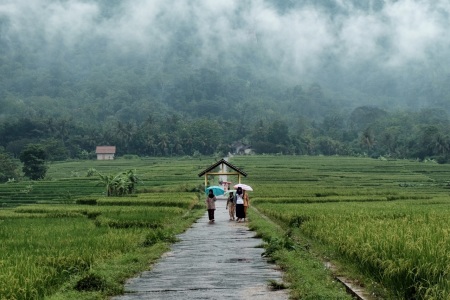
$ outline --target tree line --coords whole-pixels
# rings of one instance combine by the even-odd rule
[[[171,156],[222,155],[236,152],[238,145],[244,145],[257,154],[316,155],[338,155],[417,159],[434,159],[440,163],[445,163],[449,160],[450,142],[450,120],[445,112],[435,109],[425,109],[416,112],[410,111],[388,112],[378,108],[369,106],[361,106],[346,114],[338,112],[328,114],[320,122],[299,116],[294,122],[288,122],[281,118],[270,120],[245,121],[237,118],[219,121],[212,118],[186,119],[174,113],[170,115],[157,117],[149,116],[144,122],[138,123],[134,121],[124,122],[118,121],[97,126],[87,125],[72,119],[42,118],[22,118],[0,122],[2,172],[11,172],[11,162],[7,158],[25,158],[30,145],[37,146],[44,151],[37,156],[42,160],[53,161],[72,159],[95,159],[95,149],[97,145],[115,145],[119,156],[130,154],[141,156]],[[1,180],[7,180],[8,176],[2,175]]]

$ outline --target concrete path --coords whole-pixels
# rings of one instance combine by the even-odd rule
[[[274,265],[268,263],[261,255],[264,249],[257,246],[262,244],[262,240],[254,237],[254,232],[249,231],[245,223],[237,223],[233,221],[229,221],[228,212],[225,208],[226,200],[218,200],[216,204],[215,223],[209,225],[207,213],[187,231],[179,236],[181,241],[172,245],[172,250],[168,253],[149,271],[142,273],[139,277],[129,280],[125,285],[126,294],[112,299],[119,300],[158,299],[259,299],[282,300],[288,299],[287,291],[270,291],[268,287],[268,280],[274,280],[282,283],[282,275],[280,271],[276,270]]]

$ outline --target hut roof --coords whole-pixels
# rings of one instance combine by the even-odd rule
[[[116,152],[116,147],[114,146],[97,146],[96,149],[96,154],[115,154]]]
[[[221,159],[221,160],[212,165],[197,175],[200,177],[204,175],[212,170],[213,170],[220,165],[223,164],[227,165],[228,167],[239,173],[245,177],[247,176],[247,173],[241,170],[235,166],[223,159]]]

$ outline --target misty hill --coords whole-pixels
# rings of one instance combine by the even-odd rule
[[[251,130],[262,124],[281,122],[287,126],[290,133],[304,132],[303,124],[307,124],[308,130],[318,130],[314,125],[339,116],[345,124],[350,123],[351,113],[361,107],[374,107],[390,113],[436,109],[446,112],[450,111],[449,62],[450,39],[448,35],[450,4],[443,0],[429,2],[408,0],[390,1],[327,0],[279,1],[274,0],[238,1],[187,1],[157,0],[136,2],[99,0],[34,0],[6,0],[0,6],[0,121],[14,120],[18,117],[65,119],[87,128],[128,121],[139,127],[150,118],[162,126],[160,121],[172,115],[193,124],[200,119],[240,122],[245,130],[239,130],[229,139],[238,140],[240,134],[251,140]],[[356,132],[347,137],[349,141],[362,132]]]

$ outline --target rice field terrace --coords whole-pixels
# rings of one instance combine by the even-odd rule
[[[149,264],[159,258],[176,239],[176,235],[182,232],[204,213],[203,203],[199,204],[199,187],[203,181],[197,177],[197,168],[204,165],[191,160],[138,159],[103,162],[67,162],[50,164],[49,179],[40,181],[9,183],[0,185],[1,202],[0,215],[0,299],[106,299],[110,296],[122,293],[124,280],[147,268]],[[137,194],[120,197],[104,197],[104,187],[98,185],[98,176],[87,177],[86,173],[89,168],[95,168],[100,172],[115,174],[126,169],[136,169],[140,179]]]
[[[144,158],[140,159],[121,159],[110,161],[74,161],[53,163],[49,165],[46,179],[39,181],[24,181],[5,184],[0,187],[0,207],[8,207],[22,204],[39,203],[70,203],[77,199],[89,196],[99,197],[105,194],[104,187],[96,174],[88,176],[89,170],[93,169],[103,174],[114,174],[126,170],[135,170],[139,178],[138,192],[151,192],[175,190],[190,191],[197,189],[202,182],[197,176],[202,167],[215,162],[211,158],[202,160],[184,159]]]
[[[363,158],[287,156],[235,156],[229,161],[249,175],[242,181],[252,186],[251,198],[250,227],[266,240],[266,252],[284,269],[293,299],[349,299],[329,291],[337,287],[331,276],[343,274],[358,281],[380,299],[450,299],[450,165],[402,160],[379,160]],[[0,299],[103,299],[122,293],[124,280],[145,269],[168,249],[168,245],[176,241],[176,235],[190,226],[205,211],[201,200],[203,179],[196,175],[217,160],[213,159],[181,159],[148,158],[105,161],[64,162],[50,164],[47,180],[0,184],[0,283]],[[90,168],[104,174],[113,174],[133,168],[140,180],[136,194],[120,197],[105,197],[104,187],[98,184],[98,176],[87,176]],[[325,269],[324,262],[331,262],[336,269]],[[319,285],[319,277],[329,276]]]
[[[322,249],[322,259],[334,261],[338,265],[350,265],[366,278],[378,282],[386,292],[383,297],[402,299],[450,299],[450,165],[400,160],[380,160],[360,158],[320,157],[258,157],[233,158],[233,164],[244,166],[249,175],[247,182],[256,190],[252,194],[252,204],[260,212],[283,227],[289,237],[304,249],[314,245]]]

